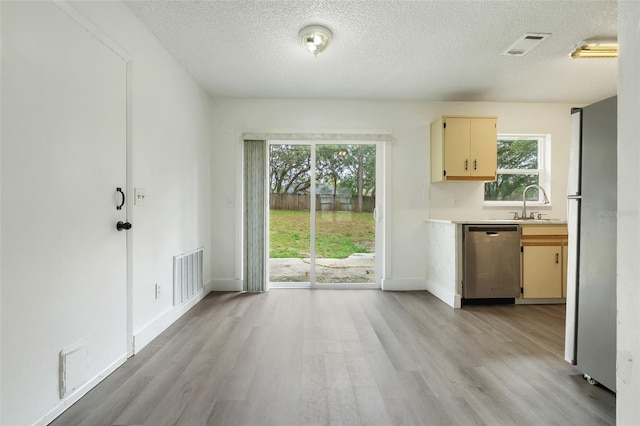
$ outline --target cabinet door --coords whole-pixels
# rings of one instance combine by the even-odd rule
[[[562,243],[548,243],[553,245],[525,245],[523,248],[523,262],[522,266],[523,278],[523,298],[562,298]]]
[[[497,168],[497,134],[496,119],[492,118],[472,118],[470,124],[470,165],[469,167],[471,176],[484,177],[490,180],[495,179]]]
[[[563,267],[562,272],[562,297],[565,298],[567,297],[567,282],[568,260],[568,243],[565,241],[562,248],[562,263]]]
[[[470,160],[469,156],[470,150],[470,118],[446,118],[444,122],[446,126],[444,129],[444,168],[447,178],[458,176],[469,176],[470,164]]]

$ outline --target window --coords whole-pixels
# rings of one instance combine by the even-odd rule
[[[484,199],[488,202],[521,202],[523,190],[529,185],[535,184],[544,186],[546,181],[544,170],[545,160],[543,156],[546,136],[536,135],[498,135],[497,146],[497,180],[485,183],[485,192]],[[541,201],[541,195],[539,189],[532,189],[527,192],[527,201]]]

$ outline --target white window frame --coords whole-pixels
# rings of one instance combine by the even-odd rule
[[[551,199],[550,184],[550,149],[551,135],[547,134],[498,134],[497,140],[538,140],[538,169],[498,169],[496,174],[510,174],[514,175],[521,174],[533,174],[537,173],[539,177],[539,183],[545,190],[550,201]],[[484,200],[484,205],[493,207],[510,206],[522,206],[522,201]],[[551,207],[551,204],[545,204],[542,202],[541,191],[538,191],[539,198],[536,200],[527,201],[527,206],[540,206]]]

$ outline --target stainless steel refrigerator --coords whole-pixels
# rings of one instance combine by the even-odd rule
[[[573,109],[571,119],[571,142],[568,190],[568,218],[569,236],[567,278],[567,309],[565,359],[575,365],[591,383],[597,382],[615,392],[616,387],[616,272],[617,192],[617,98],[613,97],[585,107]]]

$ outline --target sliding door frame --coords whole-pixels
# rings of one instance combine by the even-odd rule
[[[267,175],[265,179],[269,181],[270,146],[275,145],[297,145],[310,147],[310,194],[310,263],[309,282],[288,283],[286,286],[279,282],[277,287],[295,288],[330,289],[381,289],[384,275],[384,238],[385,232],[383,209],[385,197],[384,192],[385,183],[384,168],[385,145],[382,141],[356,140],[291,140],[267,139]],[[316,197],[311,196],[316,193],[316,148],[320,145],[376,145],[376,200],[373,214],[375,219],[375,283],[316,283],[316,276]],[[267,279],[267,288],[271,287],[271,283],[268,279],[270,274],[269,267],[269,217],[270,213],[269,202],[266,202],[266,232],[265,239],[267,243],[266,257],[265,261],[267,269],[266,275]]]

